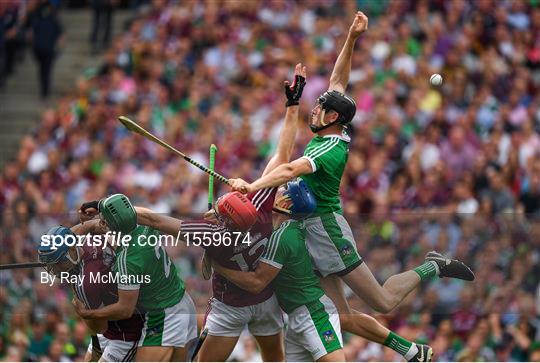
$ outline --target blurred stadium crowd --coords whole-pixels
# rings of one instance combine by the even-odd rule
[[[56,223],[75,224],[75,211],[82,201],[96,199],[113,192],[124,192],[136,203],[164,213],[186,216],[206,211],[206,176],[161,148],[127,132],[115,117],[126,114],[186,153],[205,163],[210,142],[219,145],[215,169],[229,177],[257,178],[273,149],[285,111],[282,84],[299,60],[308,66],[308,77],[300,114],[306,118],[318,94],[324,89],[351,17],[358,7],[370,17],[370,29],[360,38],[353,60],[349,93],[357,101],[358,111],[351,128],[353,141],[342,192],[347,218],[354,227],[360,253],[381,282],[392,274],[419,264],[427,250],[436,249],[473,265],[478,279],[472,284],[443,280],[425,284],[390,315],[377,317],[406,338],[432,344],[438,361],[501,361],[540,360],[540,63],[540,1],[526,1],[341,1],[337,0],[283,1],[159,1],[143,9],[121,36],[113,40],[100,65],[83,73],[72,92],[59,100],[55,108],[44,110],[40,124],[22,140],[16,159],[6,164],[0,176],[1,240],[0,263],[34,261],[41,234]],[[0,355],[9,360],[80,359],[87,347],[87,332],[70,307],[70,291],[60,286],[48,287],[38,282],[38,271],[16,271],[0,273]],[[170,250],[202,314],[211,288],[198,274],[201,253],[197,248],[178,248]],[[396,360],[395,352],[345,334],[348,360]],[[252,340],[246,339],[233,358],[237,360],[257,360]],[[434,71],[444,75],[443,87],[432,89],[427,80]],[[311,136],[306,126],[298,139],[298,153]],[[353,305],[368,312],[361,302],[351,298]]]

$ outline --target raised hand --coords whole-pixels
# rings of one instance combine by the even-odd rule
[[[291,86],[288,80],[284,82],[285,93],[287,98],[286,107],[297,105],[299,105],[299,101],[301,97],[304,87],[306,83],[306,67],[299,63],[295,66],[294,79],[293,83]]]
[[[355,38],[357,38],[364,32],[368,29],[368,18],[363,12],[359,11],[358,10],[353,21],[349,29],[349,34]]]
[[[98,205],[99,205],[99,201],[90,201],[92,202],[87,202],[83,203],[78,211],[79,218],[81,222],[84,222],[92,219],[97,215],[99,214]]]

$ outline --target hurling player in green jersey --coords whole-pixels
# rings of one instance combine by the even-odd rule
[[[348,83],[354,46],[355,42],[368,27],[368,18],[361,12],[357,12],[344,45],[339,55],[330,78],[329,90],[319,96],[311,114],[310,127],[316,135],[308,145],[302,157],[279,167],[252,183],[248,183],[241,179],[230,179],[233,189],[245,193],[249,193],[265,188],[281,185],[292,179],[299,177],[309,185],[317,199],[317,209],[314,216],[307,218],[301,226],[304,230],[308,250],[313,260],[316,269],[323,278],[322,283],[326,293],[332,298],[342,317],[342,324],[344,329],[359,335],[365,327],[355,318],[356,312],[351,311],[344,296],[344,291],[338,278],[342,279],[352,290],[375,310],[386,313],[392,310],[413,290],[423,281],[437,276],[457,278],[470,281],[474,279],[474,274],[466,265],[457,260],[448,259],[436,252],[428,253],[423,264],[414,269],[392,276],[382,286],[375,278],[358,253],[355,241],[350,227],[344,217],[340,202],[339,187],[348,156],[350,138],[346,133],[346,125],[352,121],[356,111],[355,102],[348,96],[344,94]],[[427,358],[432,349],[424,346],[411,346],[406,355],[407,360],[417,355]]]
[[[213,266],[218,272],[243,289],[255,293],[261,291],[271,283],[282,310],[288,314],[288,323],[285,341],[286,361],[345,361],[338,311],[332,302],[325,294],[320,285],[320,278],[315,274],[310,256],[306,248],[303,230],[298,226],[303,222],[293,219],[293,215],[312,213],[316,205],[315,198],[303,181],[293,181],[278,190],[274,204],[272,220],[274,229],[264,252],[255,271],[240,271],[227,268],[213,262]]]
[[[75,309],[80,316],[86,319],[120,320],[131,316],[136,308],[145,315],[145,320],[135,357],[135,361],[185,361],[187,345],[197,337],[196,310],[192,299],[185,290],[184,283],[163,246],[156,242],[160,232],[150,227],[137,225],[136,213],[127,197],[121,194],[116,194],[97,202],[88,202],[81,209],[80,217],[90,218],[99,212],[103,223],[112,231],[120,232],[131,237],[127,243],[112,243],[116,248],[116,257],[112,276],[117,279],[118,295],[118,302],[96,309],[88,309],[79,300],[74,300]]]

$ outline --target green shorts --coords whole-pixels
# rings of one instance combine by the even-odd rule
[[[166,309],[156,310],[146,313],[144,325],[139,343],[139,347],[144,346],[160,346],[185,347],[188,342],[197,337],[197,323],[195,306],[190,296],[185,291],[184,295],[179,303]]]
[[[285,342],[286,361],[315,361],[326,355],[343,347],[339,317],[337,310],[331,300],[324,294],[318,301],[305,305],[299,307],[288,314],[288,323]]]
[[[315,217],[307,218],[303,224],[306,234],[306,245],[318,273],[323,277],[333,274],[344,275],[353,270],[362,263],[362,259],[357,250],[356,244],[350,227],[345,219],[341,214],[335,213],[327,213]]]

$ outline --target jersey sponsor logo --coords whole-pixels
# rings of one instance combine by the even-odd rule
[[[156,326],[154,327],[148,328],[146,331],[146,336],[153,336],[161,334],[163,329],[162,330],[162,326]]]
[[[340,255],[344,256],[348,256],[352,254],[353,252],[352,248],[348,245],[344,245],[346,246],[341,247],[339,251]]]
[[[322,333],[324,339],[326,343],[330,343],[334,341],[335,339],[336,338],[334,333],[333,330],[330,329]]]

